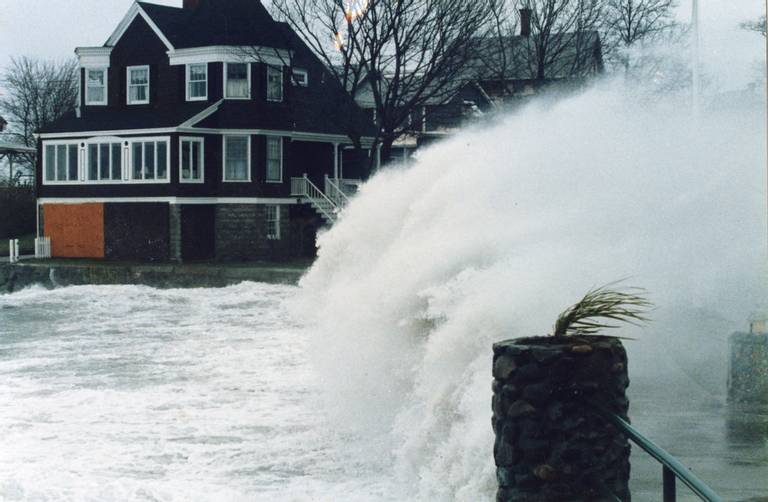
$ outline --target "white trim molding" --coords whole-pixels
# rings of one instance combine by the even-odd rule
[[[75,53],[78,57],[80,68],[108,68],[110,65],[110,58],[113,47],[79,47],[75,49]]]
[[[249,183],[253,181],[251,161],[251,136],[246,134],[224,134],[222,140],[222,181],[226,183]],[[247,147],[246,152],[247,179],[227,179],[227,138],[245,138]]]
[[[225,62],[223,65],[223,70],[222,74],[223,78],[223,99],[232,100],[250,100],[252,97],[252,71],[250,62],[236,61],[238,62]],[[241,97],[231,97],[227,96],[228,64],[243,64],[246,66],[247,74],[247,96]]]
[[[169,51],[173,51],[174,47],[164,34],[145,11],[141,7],[137,2],[134,2],[115,30],[107,41],[106,46],[114,47],[120,40],[137,16],[141,16],[166,47]]]
[[[184,184],[201,184],[205,182],[205,139],[202,137],[180,136],[179,139],[179,160],[178,164],[179,176],[179,183]],[[193,159],[191,147],[195,143],[199,145],[199,177],[185,179],[183,176],[183,152],[186,142],[189,146],[190,149],[189,156],[190,163]]]
[[[208,101],[209,75],[208,67],[207,63],[191,63],[186,65],[185,66],[185,87],[186,101]],[[195,97],[191,96],[191,68],[193,65],[198,66],[203,66],[205,69],[205,92],[204,96],[199,96]],[[194,81],[198,83],[203,81]]]
[[[126,66],[126,103],[129,105],[138,105],[149,104],[151,100],[151,70],[149,65]],[[131,101],[131,86],[143,86],[143,84],[131,84],[131,72],[135,70],[146,70],[147,74],[146,91],[146,99]]]
[[[265,182],[271,184],[280,184],[284,182],[284,144],[282,136],[266,136],[266,147],[265,170]],[[269,179],[269,161],[270,147],[269,142],[276,140],[280,155],[279,160],[279,170],[280,174],[279,179]]]
[[[97,67],[88,67],[84,68],[85,72],[84,86],[85,90],[85,99],[84,106],[108,106],[108,91],[109,87],[108,82],[109,78],[108,66],[102,67]],[[103,72],[103,99],[100,101],[90,101],[89,90],[89,72],[98,72]]]
[[[287,66],[292,56],[292,52],[287,50],[256,46],[209,46],[171,50],[167,51],[170,65],[182,65],[198,63],[211,63],[215,62],[230,63],[236,63],[249,62],[264,63],[276,66]]]
[[[95,203],[133,203],[156,202],[174,204],[194,204],[198,205],[209,204],[263,204],[286,205],[295,205],[303,203],[297,197],[281,198],[239,197],[180,197],[171,196],[167,197],[103,197],[69,198],[58,197],[38,198],[37,202],[42,205],[49,204],[72,204]]]
[[[221,99],[209,107],[208,107],[203,110],[197,114],[190,118],[179,126],[178,130],[180,131],[183,129],[189,129],[193,127],[196,123],[200,122],[214,113],[218,111],[220,106],[225,100]]]
[[[287,131],[256,129],[195,128],[187,125],[194,121],[199,122],[216,111],[222,102],[218,102],[187,121],[178,127],[150,129],[135,129],[52,133],[43,133],[38,136],[43,139],[54,139],[81,138],[93,136],[105,136],[150,135],[180,133],[193,135],[198,134],[233,135],[265,135],[280,136],[296,141],[332,143],[338,143],[342,145],[352,145],[352,141],[346,135],[341,135],[294,131]],[[370,137],[361,137],[361,146],[365,148],[371,148],[374,138]]]

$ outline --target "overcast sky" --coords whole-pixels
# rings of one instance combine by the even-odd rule
[[[7,65],[11,56],[25,55],[59,59],[73,56],[74,48],[78,46],[101,46],[132,4],[132,0],[0,0],[0,68]],[[763,0],[700,0],[705,56],[711,73],[718,73],[717,80],[724,87],[739,87],[756,72],[755,63],[764,53],[763,38],[739,30],[738,25],[741,21],[757,17],[764,7]],[[681,0],[679,14],[682,21],[690,18],[691,0]],[[153,3],[180,6],[183,0],[152,0]]]

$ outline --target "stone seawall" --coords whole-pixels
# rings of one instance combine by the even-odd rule
[[[224,287],[246,281],[282,284],[296,284],[309,266],[305,264],[289,265],[257,264],[238,265],[198,264],[186,265],[164,264],[139,265],[133,264],[113,264],[63,262],[23,262],[15,264],[0,263],[0,294],[14,292],[36,284],[46,287],[61,287],[75,285],[104,285],[133,284],[164,288]]]

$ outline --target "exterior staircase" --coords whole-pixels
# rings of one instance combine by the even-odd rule
[[[333,180],[326,175],[324,190],[322,190],[313,183],[305,173],[304,176],[291,178],[291,195],[302,198],[314,208],[327,224],[331,225],[336,222],[341,211],[349,201],[349,189],[344,190],[348,186],[356,186],[357,180]]]

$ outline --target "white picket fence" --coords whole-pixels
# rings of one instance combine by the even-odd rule
[[[51,258],[51,241],[49,237],[40,237],[35,239],[35,258],[40,259]],[[11,239],[9,242],[9,259],[10,263],[16,263],[20,261],[21,255],[21,249],[19,239]]]
[[[9,242],[9,259],[10,263],[17,263],[20,258],[20,254],[19,239],[11,239]]]
[[[50,237],[40,237],[35,239],[35,257],[38,259],[42,259],[51,258],[51,241]]]

